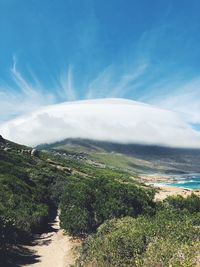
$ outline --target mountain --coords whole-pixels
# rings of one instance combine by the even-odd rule
[[[67,138],[79,138],[127,144],[132,143],[136,144],[159,145],[173,147],[200,148],[200,133],[191,126],[182,115],[150,105],[130,100],[122,99],[98,99],[94,100],[89,100],[69,102],[44,107],[31,113],[4,123],[0,125],[0,133],[6,138],[18,143],[34,146],[45,143],[52,143],[63,140]]]
[[[156,173],[175,174],[200,173],[200,149],[174,148],[150,145],[128,144],[122,144],[111,142],[97,141],[86,139],[66,139],[66,140],[48,145],[49,144],[40,146],[37,148],[54,151],[61,154],[75,156],[81,158],[86,161],[99,163],[116,168],[142,173]]]

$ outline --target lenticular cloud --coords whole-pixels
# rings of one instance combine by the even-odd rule
[[[19,143],[33,146],[44,143],[50,143],[70,138],[85,138],[106,141],[125,143],[151,144],[178,147],[185,147],[200,148],[200,133],[191,128],[178,114],[173,112],[142,103],[123,99],[101,99],[97,100],[91,100],[71,102],[67,102],[60,104],[48,106],[38,110],[30,114],[12,120],[0,125],[0,133],[6,138]]]

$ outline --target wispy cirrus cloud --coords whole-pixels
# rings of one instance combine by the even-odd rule
[[[58,77],[53,77],[50,75],[52,82],[51,88],[46,88],[37,78],[33,71],[29,69],[32,80],[27,79],[19,69],[17,65],[17,57],[13,55],[13,62],[10,71],[10,76],[13,83],[11,85],[4,83],[0,83],[0,108],[1,120],[5,120],[20,115],[25,114],[44,106],[67,101],[80,100],[79,91],[75,89],[74,83],[73,66],[69,65]],[[99,73],[97,73],[96,77],[87,83],[83,98],[97,98],[120,97],[124,97],[129,91],[133,91],[138,81],[145,73],[148,67],[147,63],[142,62],[128,68],[124,66],[123,70],[118,68],[114,65],[109,66]]]
[[[0,119],[5,120],[22,114],[27,113],[40,107],[44,105],[50,104],[54,103],[54,96],[50,93],[46,92],[41,84],[37,80],[37,83],[31,82],[26,79],[23,75],[17,68],[17,60],[15,56],[13,58],[13,63],[10,69],[10,75],[13,82],[11,86],[7,83],[3,82],[0,85],[0,115],[1,113]]]
[[[167,83],[163,83],[161,87],[153,88],[160,93],[158,94],[151,92],[152,93],[141,100],[158,106],[164,108],[177,112],[183,116],[185,120],[192,124],[200,124],[200,78],[198,76],[190,80],[183,80],[178,82],[176,81],[172,81]]]
[[[146,85],[151,67],[149,62],[141,61],[133,66],[124,68],[119,70],[115,65],[110,65],[98,74],[94,80],[88,82],[84,98],[92,99],[96,98],[121,97],[125,97],[129,91],[134,95],[134,90],[137,96],[139,89],[146,91],[134,99],[149,103],[170,110],[180,113],[184,120],[192,124],[200,123],[200,77],[196,77],[189,79],[181,79],[178,76],[161,78],[156,80],[152,80],[148,85]],[[0,107],[1,121],[28,113],[41,107],[65,101],[71,101],[78,100],[79,96],[74,86],[73,66],[69,66],[66,71],[61,73],[57,80],[53,83],[53,90],[47,90],[43,84],[38,81],[32,72],[33,81],[27,80],[17,67],[17,59],[13,56],[13,63],[10,72],[14,84],[14,88],[5,83],[0,86]],[[148,90],[145,90],[146,86]]]
[[[30,81],[18,67],[17,57],[14,56],[12,65],[10,69],[10,75],[14,84],[14,87],[7,83],[0,84],[0,120],[6,120],[32,111],[44,106],[67,101],[71,101],[83,99],[106,98],[113,97],[128,98],[148,103],[179,113],[188,124],[200,124],[200,73],[190,71],[186,65],[181,66],[181,52],[176,56],[177,62],[174,62],[174,50],[169,51],[168,50],[169,44],[164,45],[166,37],[174,28],[169,24],[163,24],[156,28],[142,33],[131,52],[123,56],[127,59],[125,61],[121,55],[121,60],[119,59],[114,62],[97,70],[95,69],[93,73],[88,73],[87,79],[78,77],[77,66],[70,64],[55,75],[51,74],[46,79],[53,81],[50,87],[45,85],[40,82],[35,74],[30,69],[32,80]],[[173,35],[172,40],[179,46],[187,34],[180,35]],[[168,51],[168,59],[163,55]],[[187,51],[183,44],[182,52]],[[193,37],[188,38],[192,44]],[[95,41],[95,34],[91,44]],[[88,47],[89,43],[84,43]]]
[[[142,93],[141,101],[155,105],[151,106],[135,102],[131,103],[112,100],[106,100],[87,102],[75,102],[65,103],[58,105],[51,105],[68,100],[76,100],[78,96],[74,86],[73,69],[71,65],[64,74],[63,72],[54,83],[55,88],[50,94],[41,83],[34,78],[32,82],[28,81],[18,69],[15,57],[10,72],[16,88],[14,89],[5,84],[0,89],[0,107],[1,117],[5,120],[25,113],[25,116],[1,124],[1,130],[4,135],[14,141],[35,145],[41,142],[52,142],[61,140],[67,137],[89,137],[94,139],[115,141],[120,142],[127,142],[164,145],[182,147],[199,147],[200,135],[199,131],[194,129],[191,124],[200,122],[200,102],[199,98],[200,90],[200,78],[196,77],[192,79],[180,79],[167,77],[154,80],[149,85],[150,90]],[[137,91],[143,87],[144,88],[146,82],[145,77],[149,76],[149,72],[150,64],[141,62],[123,70],[118,68],[114,65],[109,66],[94,79],[88,83],[88,89],[85,94],[87,98],[123,97],[130,91]],[[29,124],[30,132],[26,132]],[[95,109],[98,114],[92,114]],[[110,112],[110,117],[106,118]],[[116,103],[120,104],[117,108]],[[32,140],[31,144],[28,140]]]
[[[141,62],[134,66],[120,70],[121,71],[117,70],[116,66],[112,65],[111,65],[106,68],[101,72],[88,84],[88,88],[86,94],[86,98],[90,99],[94,98],[111,97],[123,97],[128,94],[131,90],[133,92],[136,87],[137,89],[137,83],[139,80],[145,73],[148,67],[148,64],[146,63]]]
[[[58,83],[59,88],[58,91],[62,99],[66,97],[66,100],[71,101],[75,100],[77,99],[76,92],[74,87],[73,74],[73,69],[71,65],[68,68],[68,70],[62,73],[60,76]]]
[[[4,121],[22,114],[26,114],[41,107],[48,105],[54,104],[58,102],[74,100],[76,99],[76,95],[73,86],[73,75],[71,66],[64,72],[60,75],[54,84],[52,84],[52,88],[47,88],[37,79],[35,74],[31,70],[32,81],[28,80],[23,74],[17,67],[17,60],[16,56],[13,56],[13,62],[9,72],[12,85],[8,83],[1,81],[0,86],[0,121]]]

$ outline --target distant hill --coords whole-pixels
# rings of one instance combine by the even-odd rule
[[[92,140],[82,139],[66,139],[66,140],[48,145],[39,146],[40,149],[59,151],[61,153],[67,152],[73,154],[80,155],[84,155],[86,159],[95,160],[103,164],[110,165],[117,168],[126,169],[137,171],[141,173],[156,173],[175,174],[200,173],[200,149],[188,149],[174,148],[158,146],[149,145],[127,144],[122,144],[110,142],[105,142]]]

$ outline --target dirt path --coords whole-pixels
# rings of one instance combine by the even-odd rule
[[[65,267],[69,266],[74,263],[75,259],[75,253],[73,249],[77,244],[77,241],[73,241],[68,235],[64,235],[62,231],[59,226],[59,220],[58,215],[54,222],[50,226],[47,232],[40,235],[35,235],[34,243],[30,246],[24,247],[29,250],[36,255],[37,261],[34,263],[22,265],[23,267],[27,266],[34,267]]]

